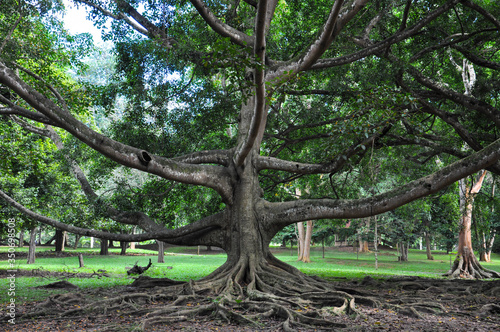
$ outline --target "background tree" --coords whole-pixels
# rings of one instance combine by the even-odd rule
[[[2,12],[11,15],[3,29],[2,44],[12,43],[20,52],[1,52],[0,84],[10,97],[0,97],[1,114],[24,118],[36,127],[51,125],[65,132],[64,142],[73,142],[82,155],[94,156],[100,167],[116,170],[147,173],[152,183],[167,185],[172,182],[195,187],[194,192],[210,192],[209,200],[200,201],[201,218],[193,222],[159,219],[133,209],[123,211],[104,201],[103,209],[118,222],[142,227],[145,233],[129,235],[79,227],[59,221],[59,216],[44,216],[44,211],[25,205],[15,193],[0,191],[1,198],[33,219],[72,232],[117,241],[137,241],[155,239],[174,244],[219,246],[228,254],[227,262],[203,280],[190,285],[193,294],[217,293],[227,306],[256,310],[263,315],[284,313],[285,327],[325,323],[324,318],[316,320],[275,304],[308,301],[309,308],[338,302],[345,311],[352,310],[353,298],[338,292],[273,257],[268,246],[274,235],[288,225],[307,220],[364,218],[395,209],[411,201],[436,193],[463,177],[485,168],[499,174],[500,142],[494,133],[500,124],[500,113],[496,106],[499,52],[497,52],[500,9],[492,2],[476,3],[464,0],[434,1],[323,1],[307,2],[270,0],[234,2],[103,1],[81,0],[97,24],[112,18],[113,26],[107,37],[114,41],[117,64],[116,80],[96,92],[93,102],[105,108],[110,124],[104,131],[87,122],[84,103],[73,99],[79,91],[64,89],[65,74],[53,75],[53,54],[65,54],[54,24],[43,20],[43,6],[2,2]],[[408,169],[407,182],[376,195],[359,198],[359,191],[340,197],[333,186],[329,195],[312,195],[308,198],[280,200],[278,184],[287,184],[302,178],[328,186],[361,169],[356,167],[367,160],[369,147],[422,164],[439,155],[444,166],[423,176]],[[457,59],[466,59],[464,63],[474,63],[475,84],[464,94],[463,73],[456,70]],[[42,31],[53,39],[33,39],[35,45],[44,45],[46,52],[31,54],[39,48],[22,48],[27,37],[22,31]],[[123,111],[113,107],[120,96],[126,101]],[[215,303],[208,301],[196,310],[212,309]],[[29,8],[29,19],[23,20],[24,8]],[[31,30],[34,21],[40,29]],[[251,301],[259,299],[258,309]],[[231,317],[246,318],[234,312]]]
[[[479,253],[479,260],[482,261],[489,262],[492,249],[495,241],[497,230],[500,225],[498,221],[498,218],[495,212],[498,208],[498,198],[496,195],[496,187],[497,181],[496,176],[490,176],[487,174],[483,184],[482,189],[476,197],[472,213],[473,223],[473,243],[474,247]]]

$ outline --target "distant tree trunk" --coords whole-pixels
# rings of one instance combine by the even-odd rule
[[[19,240],[18,247],[20,248],[24,247],[24,231],[25,230],[21,229],[19,235]]]
[[[157,240],[158,248],[158,263],[164,263],[164,242],[162,241]]]
[[[488,249],[488,242],[486,238],[486,234],[483,232],[482,231],[480,250],[480,258],[479,260],[483,262],[490,262],[491,259],[490,256]]]
[[[409,243],[407,244],[406,242],[400,241],[402,242],[398,242],[398,252],[399,254],[398,261],[408,261],[408,255]]]
[[[31,264],[35,263],[36,240],[36,237],[37,227],[35,227],[31,229],[30,234],[29,248],[28,255],[27,264]]]
[[[80,252],[78,255],[79,261],[79,266],[80,268],[84,267],[84,263],[83,256]]]
[[[452,277],[457,277],[473,279],[478,279],[495,277],[500,278],[500,273],[485,269],[481,266],[474,254],[472,246],[472,236],[471,231],[472,213],[474,198],[481,188],[483,182],[487,171],[484,170],[479,173],[475,183],[471,186],[468,185],[465,180],[460,180],[460,189],[462,216],[461,225],[459,235],[459,242],[457,256],[451,269],[444,275]]]
[[[64,251],[64,232],[61,230],[60,229],[56,229],[55,240],[55,250],[56,252],[60,252]]]
[[[281,246],[282,248],[286,248],[287,247],[286,242],[286,237],[284,237],[282,238],[282,242]]]
[[[38,228],[38,240],[37,242],[40,246],[42,243],[42,232],[43,228],[44,227],[40,226]]]
[[[372,216],[372,220],[374,224],[374,246],[375,264],[375,268],[377,271],[378,267],[378,221],[376,217],[377,216]]]
[[[120,255],[126,255],[126,251],[128,246],[128,242],[126,242],[120,241],[120,245],[121,249]]]
[[[208,246],[207,244],[206,249],[208,251],[212,251],[212,246]]]
[[[109,253],[108,240],[104,239],[100,239],[100,255],[108,255]]]
[[[114,241],[110,240],[109,241],[108,247],[110,248],[114,248]]]
[[[429,260],[434,260],[434,259],[431,252],[431,245],[430,236],[429,232],[426,231],[425,234],[426,252],[428,261]]]
[[[489,262],[491,261],[491,254],[493,245],[495,240],[496,230],[497,229],[493,229],[492,231],[491,229],[489,236],[489,240],[488,240],[485,232],[482,232],[480,259],[480,261]],[[496,186],[495,180],[493,180],[491,197],[494,198],[495,192],[495,184]],[[493,216],[494,210],[494,205],[492,205],[491,210]]]
[[[325,237],[323,237],[322,240],[322,258],[325,258]]]
[[[77,249],[79,241],[80,241],[81,235],[77,234],[75,234],[75,240],[74,244],[73,249]]]
[[[358,252],[365,253],[369,252],[369,246],[368,241],[364,240],[360,237],[359,238],[359,248]]]
[[[298,238],[298,261],[306,262],[307,263],[311,262],[310,255],[310,250],[312,234],[313,226],[313,221],[307,221],[305,230],[304,228],[304,223],[302,222],[297,223],[298,233],[297,240]]]

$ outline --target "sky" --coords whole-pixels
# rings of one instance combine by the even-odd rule
[[[66,13],[63,18],[65,26],[70,32],[72,34],[84,33],[87,32],[92,34],[94,41],[94,43],[99,44],[103,43],[101,36],[100,30],[95,27],[92,22],[86,19],[86,10],[81,6],[77,9],[69,0],[63,0],[66,8]]]

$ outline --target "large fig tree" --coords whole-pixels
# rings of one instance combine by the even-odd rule
[[[191,296],[210,293],[219,295],[220,300],[196,309],[199,314],[216,307],[222,316],[246,320],[245,316],[224,311],[233,304],[266,315],[284,316],[286,328],[294,324],[318,324],[326,322],[290,309],[286,306],[338,305],[346,311],[355,309],[352,295],[336,291],[275,258],[268,247],[274,235],[289,224],[318,219],[362,218],[379,214],[439,191],[462,178],[484,169],[500,173],[499,109],[500,9],[494,2],[460,0],[438,1],[294,1],[262,0],[256,1],[76,0],[114,43],[117,64],[115,80],[95,94],[94,105],[110,106],[120,97],[128,104],[121,112],[100,111],[110,124],[102,131],[87,123],[55,83],[57,75],[45,80],[44,59],[24,57],[36,48],[22,48],[24,11],[32,2],[4,8],[0,53],[1,120],[21,124],[24,128],[48,137],[63,150],[64,140],[78,147],[71,137],[118,165],[156,176],[159,181],[195,186],[193,190],[208,190],[218,199],[200,209],[205,215],[190,224],[172,229],[146,203],[143,211],[123,209],[99,198],[88,175],[71,155],[65,156],[87,197],[102,207],[101,212],[117,222],[139,226],[144,233],[129,235],[76,227],[29,209],[16,201],[15,193],[0,192],[1,198],[33,219],[78,234],[123,241],[155,239],[171,244],[216,246],[225,249],[228,261],[201,281],[171,288]],[[417,165],[435,161],[442,168],[421,178],[411,167],[400,171],[413,180],[383,193],[361,198],[342,196],[336,188],[350,174],[358,173],[374,152],[384,154],[387,161],[403,158]],[[280,194],[288,184],[308,193],[299,198]],[[472,74],[468,67],[475,68],[473,81],[464,92],[463,76]],[[330,193],[316,196],[314,184],[330,187]],[[197,201],[190,202],[192,211],[197,210]],[[160,313],[164,315],[176,314],[177,309]]]

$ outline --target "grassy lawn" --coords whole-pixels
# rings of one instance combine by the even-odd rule
[[[139,266],[145,266],[152,258],[153,266],[144,274],[153,277],[166,277],[177,280],[187,281],[191,279],[196,280],[207,275],[225,262],[226,256],[223,252],[207,255],[183,254],[183,252],[197,252],[192,248],[173,247],[167,249],[164,265],[157,263],[156,252],[147,250],[127,250],[128,256],[119,256],[119,249],[110,249],[111,256],[98,256],[98,249],[66,249],[65,253],[76,255],[71,257],[50,258],[38,257],[35,264],[27,265],[25,257],[16,257],[15,270],[35,270],[39,275],[43,275],[47,271],[60,272],[68,275],[72,273],[93,273],[100,269],[108,271],[109,277],[77,278],[70,278],[70,282],[83,289],[87,288],[110,287],[131,284],[132,278],[126,275],[126,268],[133,266],[137,261]],[[326,279],[341,278],[362,278],[368,275],[375,277],[386,277],[398,275],[415,276],[438,278],[450,268],[450,257],[454,260],[454,255],[449,255],[439,252],[433,252],[435,261],[428,261],[424,251],[410,250],[408,262],[398,262],[394,251],[381,251],[378,256],[378,270],[375,269],[375,259],[373,253],[358,254],[350,251],[327,250],[323,259],[321,248],[313,248],[311,255],[312,263],[296,262],[296,250],[275,248],[273,252],[280,259],[296,267],[307,274],[319,276]],[[16,301],[21,302],[42,300],[49,294],[67,291],[39,289],[35,288],[64,278],[65,277],[24,277],[16,276]],[[500,271],[500,255],[492,253],[492,263],[484,263],[485,268]],[[78,253],[84,253],[85,268],[78,268]],[[5,278],[0,278],[0,289],[4,290],[9,288],[9,280]],[[0,296],[0,303],[6,303],[10,298],[7,291],[1,291]],[[11,269],[6,260],[0,260],[0,270],[6,270]],[[42,252],[54,248],[37,248],[37,254],[43,256]],[[16,248],[16,253],[27,252],[27,248]],[[0,253],[7,253],[7,247],[0,247]]]

